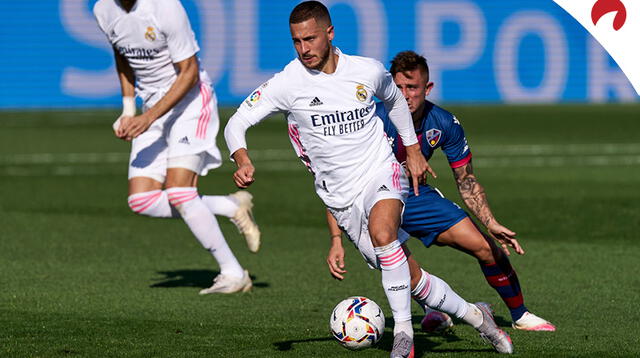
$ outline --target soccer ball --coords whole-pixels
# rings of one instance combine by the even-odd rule
[[[337,304],[334,308],[330,318],[330,328],[333,335],[344,347],[354,350],[363,349],[371,346],[377,343],[382,337],[385,325],[385,320],[383,312],[375,302],[365,297],[355,296],[346,299]]]

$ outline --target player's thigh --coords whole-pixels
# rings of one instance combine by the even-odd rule
[[[134,177],[129,179],[128,184],[128,195],[132,195],[140,193],[147,192],[155,190],[161,190],[163,186],[163,183],[149,177],[140,176]]]
[[[404,205],[404,201],[408,194],[409,183],[404,171],[398,163],[394,161],[390,161],[379,168],[376,174],[373,178],[365,187],[362,192],[363,206],[367,215],[368,221],[367,225],[374,247],[386,246],[398,238],[398,230]]]
[[[400,223],[400,217],[402,213],[403,205],[402,201],[398,199],[383,199],[376,202],[371,210],[369,217],[368,227],[372,242],[375,247],[385,246],[397,239],[397,234]]]
[[[129,195],[155,190],[162,189],[165,178],[168,149],[163,134],[163,127],[161,123],[154,123],[150,128],[132,141],[128,172],[129,186]]]
[[[216,137],[219,127],[219,121],[216,104],[215,96],[209,85],[201,83],[194,87],[190,92],[173,110],[177,117],[172,124],[167,136],[169,168],[173,167],[171,163],[172,158],[186,157],[196,155],[200,156],[202,161],[196,171],[197,175],[205,175],[211,169],[219,167],[222,163],[222,158],[219,150],[216,145]]]
[[[328,209],[336,220],[338,225],[352,243],[358,250],[370,268],[380,269],[378,260],[374,250],[367,226],[368,221],[365,213],[362,207],[360,198],[358,196],[355,203],[351,207],[339,209],[329,208]]]
[[[165,184],[166,188],[175,187],[197,187],[198,175],[201,171],[205,162],[206,153],[199,153],[197,154],[193,154],[169,158],[167,164],[168,167],[167,172],[167,176]]]
[[[196,172],[190,169],[183,168],[179,167],[171,167],[167,169],[167,175],[165,184],[166,188],[179,187],[196,187],[197,185],[198,176]]]
[[[469,254],[481,260],[489,260],[492,256],[490,243],[474,224],[469,217],[465,218],[442,233],[437,237],[436,242],[439,245],[445,245],[453,247]]]

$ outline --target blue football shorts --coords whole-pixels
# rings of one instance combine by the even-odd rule
[[[443,232],[447,230],[468,216],[469,215],[455,203],[447,199],[435,188],[428,185],[421,185],[419,188],[419,196],[416,197],[411,190],[406,200],[401,228],[410,235],[421,240],[426,247],[431,246],[437,237]]]

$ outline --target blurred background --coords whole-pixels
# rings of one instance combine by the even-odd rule
[[[358,353],[345,350],[328,334],[328,318],[334,305],[346,297],[362,294],[376,301],[391,316],[380,282],[346,240],[348,276],[342,283],[330,278],[325,261],[328,241],[324,207],[314,193],[311,176],[292,151],[282,114],[261,123],[246,134],[256,169],[256,181],[251,188],[263,242],[259,255],[249,253],[241,235],[228,220],[217,218],[228,242],[255,282],[252,294],[201,297],[197,290],[210,285],[219,268],[180,220],[160,220],[134,215],[127,206],[127,173],[129,144],[114,137],[110,126],[122,111],[112,52],[90,12],[96,0],[0,0],[0,296],[0,357],[353,357]],[[639,357],[637,300],[640,295],[638,228],[640,224],[640,103],[630,83],[602,47],[572,18],[551,0],[506,1],[502,0],[327,0],[336,30],[335,44],[347,53],[375,57],[387,65],[396,52],[411,49],[427,56],[436,88],[428,98],[452,111],[463,125],[471,148],[475,173],[485,188],[496,219],[517,233],[527,255],[511,255],[529,309],[557,325],[558,332],[538,334],[512,330],[509,313],[469,256],[447,248],[424,248],[417,239],[409,243],[416,259],[470,300],[493,303],[498,324],[510,333],[520,357],[599,356]],[[287,22],[296,0],[182,0],[200,45],[202,63],[213,79],[220,105],[221,129],[243,98],[295,57]],[[470,327],[457,325],[451,335],[437,336],[416,332],[416,356],[488,356],[493,354]],[[198,182],[201,194],[224,194],[238,190],[230,180],[236,165],[228,161]],[[430,163],[439,176],[428,180],[447,197],[463,206],[445,156],[436,153]],[[361,353],[360,357],[387,357],[392,344],[390,322],[381,344]],[[418,328],[423,313],[414,305],[414,322]],[[226,147],[219,133],[217,143],[226,158]],[[611,23],[613,13],[599,20]]]
[[[431,76],[436,85],[431,98],[441,103],[496,103],[637,102],[638,98],[627,79],[600,45],[570,16],[551,0],[502,1],[498,0],[431,1],[419,0],[364,0],[336,1],[324,1],[330,9],[336,30],[335,44],[345,52],[376,58],[388,66],[391,58],[399,51],[411,49],[427,56],[431,69]],[[97,27],[91,11],[96,0],[30,0],[26,1],[1,1],[0,6],[0,37],[3,54],[0,59],[0,109],[120,107],[119,89],[115,74],[113,56],[104,36]],[[298,1],[288,0],[183,0],[201,48],[202,63],[213,79],[219,102],[224,106],[236,106],[256,87],[294,58],[288,27],[288,14]]]

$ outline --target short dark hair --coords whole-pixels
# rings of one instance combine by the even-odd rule
[[[400,72],[412,71],[418,69],[419,69],[425,73],[428,80],[429,74],[429,70],[426,58],[420,55],[413,51],[404,51],[399,53],[392,59],[391,64],[390,73],[394,76]]]
[[[296,6],[292,11],[290,15],[289,22],[291,24],[298,24],[313,18],[319,23],[321,22],[325,23],[329,26],[333,25],[332,24],[329,12],[325,5],[318,1],[304,1]]]

